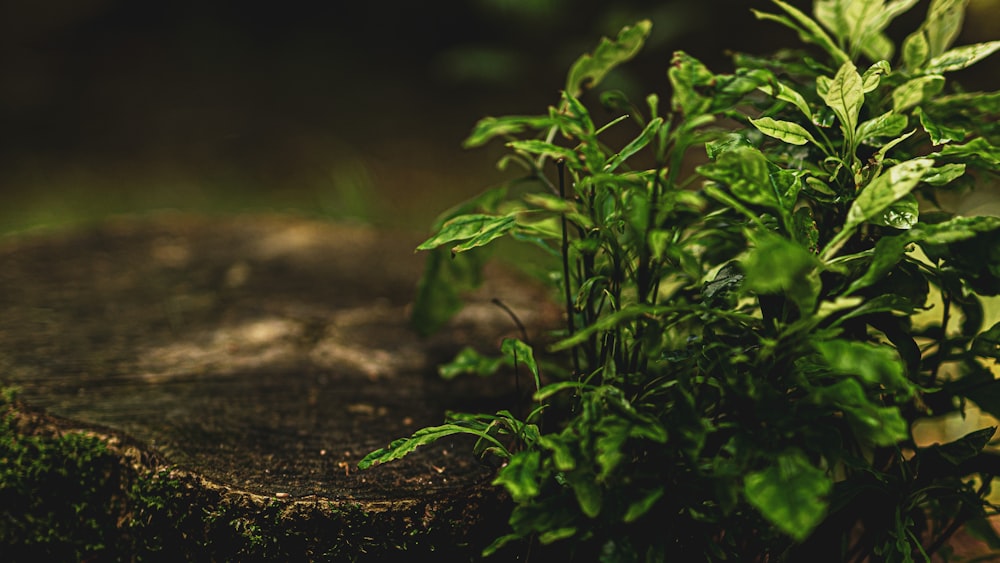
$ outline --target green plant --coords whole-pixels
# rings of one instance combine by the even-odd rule
[[[929,560],[963,524],[979,522],[997,510],[987,499],[1000,459],[986,448],[996,429],[980,428],[949,444],[919,444],[912,436],[915,422],[964,411],[970,402],[1000,417],[1000,387],[988,365],[1000,356],[1000,323],[984,329],[983,297],[1000,293],[1000,217],[958,217],[936,207],[936,193],[980,189],[998,182],[1000,93],[962,92],[945,78],[1000,49],[1000,41],[951,48],[963,19],[965,0],[932,0],[925,21],[896,48],[884,29],[917,1],[817,0],[811,16],[780,0],[777,13],[755,12],[759,19],[786,25],[810,46],[765,58],[737,53],[731,74],[716,74],[685,52],[675,52],[668,72],[672,90],[668,104],[651,94],[639,106],[613,90],[598,97],[616,116],[600,127],[584,102],[611,69],[635,55],[650,30],[648,21],[627,28],[572,65],[560,101],[544,115],[481,119],[465,144],[471,148],[502,137],[511,151],[500,163],[524,166],[528,180],[494,189],[445,214],[421,249],[433,250],[420,292],[416,322],[435,327],[455,308],[455,294],[480,259],[461,263],[462,257],[504,236],[538,245],[552,257],[550,275],[565,307],[566,327],[549,347],[555,361],[541,373],[534,349],[524,340],[506,339],[499,360],[464,351],[442,373],[494,372],[504,363],[528,367],[536,384],[530,414],[458,414],[366,456],[361,468],[397,459],[423,444],[457,432],[479,436],[477,452],[504,460],[494,480],[514,498],[509,531],[490,548],[530,537],[585,558],[597,552],[606,561],[657,560]]]

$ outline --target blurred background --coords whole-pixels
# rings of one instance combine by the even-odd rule
[[[173,0],[167,3],[114,0],[0,0],[0,233],[93,220],[111,215],[168,209],[203,212],[288,211],[337,220],[359,220],[388,227],[422,231],[440,210],[504,180],[494,167],[499,145],[467,152],[459,146],[478,118],[488,115],[541,113],[556,100],[569,65],[603,35],[614,36],[621,26],[645,17],[654,20],[653,36],[636,62],[610,78],[614,86],[641,96],[651,91],[667,93],[666,72],[672,50],[684,49],[718,71],[729,70],[726,49],[763,53],[796,40],[775,24],[755,22],[749,8],[775,10],[767,0],[624,0],[612,3],[581,0],[476,0],[429,2],[266,2],[251,0]],[[1000,37],[1000,0],[973,0],[960,44]],[[997,90],[998,57],[980,63],[973,85]],[[925,0],[892,28],[899,37],[909,33],[927,10]],[[808,10],[810,1],[795,1]]]

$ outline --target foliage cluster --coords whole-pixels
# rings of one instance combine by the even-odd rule
[[[897,46],[885,30],[917,0],[817,0],[810,15],[781,0],[773,0],[775,12],[754,12],[759,19],[789,27],[808,45],[763,57],[736,53],[733,73],[717,74],[683,51],[674,54],[669,67],[670,96],[633,103],[618,91],[601,92],[599,102],[615,116],[603,125],[585,102],[608,72],[637,54],[650,30],[648,21],[628,27],[571,66],[560,100],[544,115],[481,119],[466,142],[470,148],[503,138],[510,152],[499,164],[523,166],[526,179],[486,192],[444,214],[421,249],[432,250],[415,321],[433,328],[456,308],[455,291],[476,271],[479,249],[506,236],[538,246],[551,257],[550,277],[565,307],[565,326],[545,352],[560,354],[543,366],[541,351],[522,339],[505,340],[500,359],[465,350],[442,373],[493,373],[504,362],[530,370],[536,384],[530,413],[452,413],[442,426],[425,428],[365,457],[362,467],[395,460],[423,444],[457,432],[477,435],[477,452],[503,460],[495,479],[516,501],[507,533],[486,551],[526,537],[588,559],[598,553],[603,560],[859,560],[912,561],[947,552],[946,542],[959,526],[974,528],[996,509],[987,500],[1000,460],[988,447],[995,428],[981,428],[947,444],[917,443],[914,424],[977,407],[1000,417],[1000,386],[989,367],[1000,355],[1000,324],[984,327],[983,298],[1000,293],[1000,218],[956,216],[935,205],[937,194],[995,187],[1000,164],[1000,92],[964,92],[946,78],[1000,50],[1000,41],[955,47],[966,0],[931,0],[924,22]]]

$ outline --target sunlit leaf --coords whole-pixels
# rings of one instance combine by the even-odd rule
[[[771,0],[789,15],[791,19],[777,15],[752,10],[758,19],[769,19],[783,24],[798,32],[800,39],[808,43],[816,44],[828,52],[839,65],[851,59],[848,55],[842,51],[816,21],[811,18],[797,8],[781,0]]]
[[[932,59],[927,63],[925,71],[929,73],[943,73],[963,69],[985,58],[1000,49],[1000,41],[993,41],[989,42],[968,45],[952,49]]]
[[[778,99],[791,103],[795,106],[811,121],[813,116],[807,101],[801,94],[783,83],[776,80],[759,87],[762,91],[771,95]]]
[[[816,141],[806,129],[797,123],[787,121],[777,120],[767,117],[749,120],[758,130],[767,135],[794,145],[801,145],[811,142],[817,145]]]
[[[509,142],[507,146],[515,150],[521,151],[538,156],[544,156],[556,160],[560,158],[575,161],[577,157],[577,153],[570,149],[537,139],[528,139]]]
[[[909,193],[932,167],[935,161],[929,159],[915,159],[897,164],[875,178],[863,188],[849,209],[845,225],[845,229],[853,227],[880,215],[893,203]]]
[[[827,514],[827,496],[832,488],[832,482],[826,472],[812,465],[806,456],[797,450],[778,455],[766,469],[747,474],[744,481],[744,494],[751,505],[780,530],[797,541],[805,540]]]
[[[940,75],[932,74],[930,75],[922,76],[912,79],[898,87],[892,92],[893,108],[895,112],[900,113],[933,97],[941,91],[945,83],[944,77]]]
[[[612,69],[634,57],[641,49],[651,30],[651,22],[647,20],[641,20],[634,25],[623,27],[614,41],[604,37],[593,53],[582,55],[571,67],[567,77],[565,92],[574,97],[578,97],[585,88],[592,88],[599,84]]]
[[[901,198],[893,203],[878,216],[873,219],[872,223],[882,226],[886,226],[902,230],[911,229],[916,225],[919,217],[919,203],[916,197],[911,193],[905,195]]]
[[[478,122],[473,131],[463,142],[463,147],[470,148],[481,146],[497,137],[504,137],[518,134],[528,130],[541,130],[553,125],[553,120],[548,116],[509,116],[507,117],[485,117]]]
[[[862,79],[852,61],[845,61],[829,84],[826,92],[822,94],[823,101],[833,110],[840,122],[846,139],[854,139],[857,126],[859,113],[864,100],[863,86]]]
[[[858,127],[858,141],[875,144],[877,139],[887,137],[896,137],[906,128],[908,121],[906,116],[890,111],[879,116],[861,123]]]

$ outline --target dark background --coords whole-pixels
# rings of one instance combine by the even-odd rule
[[[162,2],[134,0],[0,0],[0,232],[99,219],[111,214],[167,209],[208,212],[289,211],[336,219],[355,218],[385,226],[422,230],[438,211],[503,179],[492,166],[501,147],[464,151],[459,144],[480,116],[541,112],[556,100],[569,65],[603,35],[614,36],[621,26],[645,17],[654,20],[653,36],[640,57],[609,81],[640,96],[652,90],[667,96],[666,70],[672,50],[684,49],[719,71],[728,70],[727,49],[761,53],[795,43],[794,35],[773,23],[755,21],[749,8],[778,11],[770,2],[726,0],[673,1],[485,0],[422,2],[288,2],[177,0]],[[1000,0],[973,0],[960,44],[998,38]],[[980,63],[973,85],[996,90],[997,56]],[[903,37],[927,11],[923,1],[891,29]],[[807,9],[812,2],[792,2]]]

